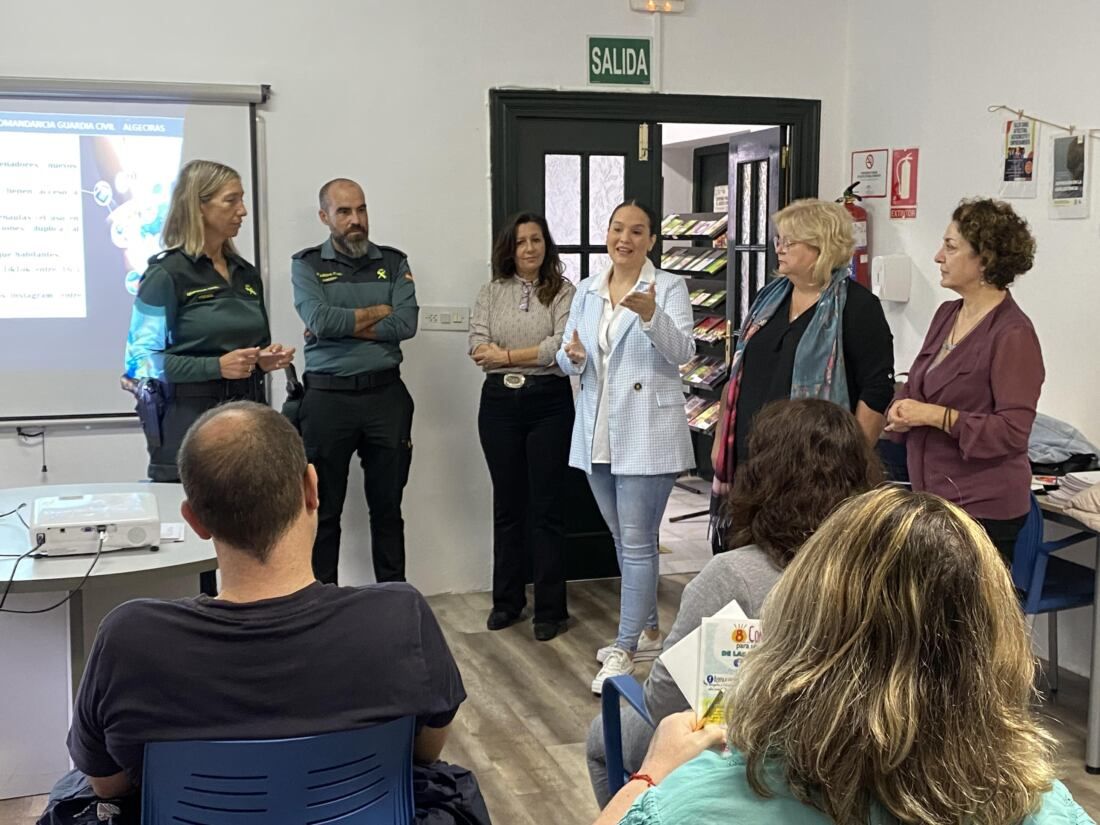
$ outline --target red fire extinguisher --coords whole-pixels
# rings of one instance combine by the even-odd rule
[[[870,226],[869,215],[866,209],[860,205],[861,197],[854,191],[859,184],[858,181],[851,184],[844,192],[841,198],[836,201],[842,203],[853,219],[853,232],[855,243],[855,249],[848,267],[849,277],[870,290],[871,286],[869,244],[870,242]]]

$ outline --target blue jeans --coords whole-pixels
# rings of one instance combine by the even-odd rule
[[[588,480],[598,507],[613,537],[622,578],[619,629],[615,646],[634,654],[642,630],[658,628],[657,605],[657,586],[659,573],[658,530],[677,474],[649,475],[612,475],[609,464],[593,464]]]

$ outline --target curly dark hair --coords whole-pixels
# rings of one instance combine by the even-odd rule
[[[1020,275],[1030,270],[1033,266],[1036,243],[1026,220],[1016,214],[1011,205],[1001,201],[990,199],[963,199],[952,215],[952,220],[958,227],[960,234],[971,246],[979,257],[984,268],[984,280],[999,289],[1005,289]]]
[[[791,562],[799,548],[843,499],[869,490],[884,479],[880,463],[855,417],[846,408],[818,398],[770,402],[756,415],[749,441],[749,458],[737,468],[734,483],[725,505],[730,524],[727,540],[729,548],[756,543],[781,570]]]
[[[516,276],[515,253],[518,228],[523,224],[534,223],[539,226],[545,243],[545,256],[539,271],[535,293],[543,306],[549,306],[565,283],[564,273],[565,267],[560,258],[558,248],[551,235],[545,217],[535,212],[521,212],[511,217],[501,230],[495,242],[492,253],[493,278],[502,280]]]

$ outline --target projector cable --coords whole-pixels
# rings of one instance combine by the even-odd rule
[[[54,604],[44,608],[25,610],[12,609],[3,607],[12,585],[18,566],[22,560],[33,555],[45,542],[43,538],[36,546],[19,557],[14,564],[3,594],[0,598],[0,613],[25,614],[40,614],[52,611],[68,602],[86,583],[102,554],[103,546],[108,533],[105,526],[99,526],[98,531],[98,541],[95,555],[88,569],[78,584],[63,598]]]

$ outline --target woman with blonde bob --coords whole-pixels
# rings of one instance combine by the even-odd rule
[[[149,476],[153,481],[179,482],[176,455],[187,429],[204,411],[231,399],[267,402],[263,373],[290,365],[295,349],[272,344],[259,271],[237,253],[233,242],[247,213],[240,175],[229,167],[213,161],[193,160],[181,169],[173,191],[162,234],[165,250],[152,258],[140,281],[129,332],[123,386],[135,394],[150,456]]]
[[[742,326],[731,365],[730,378],[723,391],[721,411],[712,453],[715,484],[712,522],[718,534],[725,534],[727,525],[719,506],[738,466],[748,458],[750,434],[756,414],[768,402],[786,398],[821,398],[853,411],[871,445],[876,442],[885,422],[883,415],[893,396],[893,339],[877,297],[848,277],[848,266],[854,247],[852,219],[841,205],[814,199],[796,200],[773,216],[778,234],[773,240],[778,262],[776,277],[759,292]]]
[[[1045,825],[1093,822],[1052,774],[1052,741],[1032,712],[1034,662],[1026,628],[1008,572],[984,530],[960,509],[936,496],[887,487],[848,500],[808,540],[764,603],[762,644],[750,654],[727,708],[729,751],[721,755],[705,749],[723,741],[721,729],[693,730],[691,711],[668,718],[659,729],[639,775],[610,804],[597,823],[807,823],[934,823],[938,825]]]

